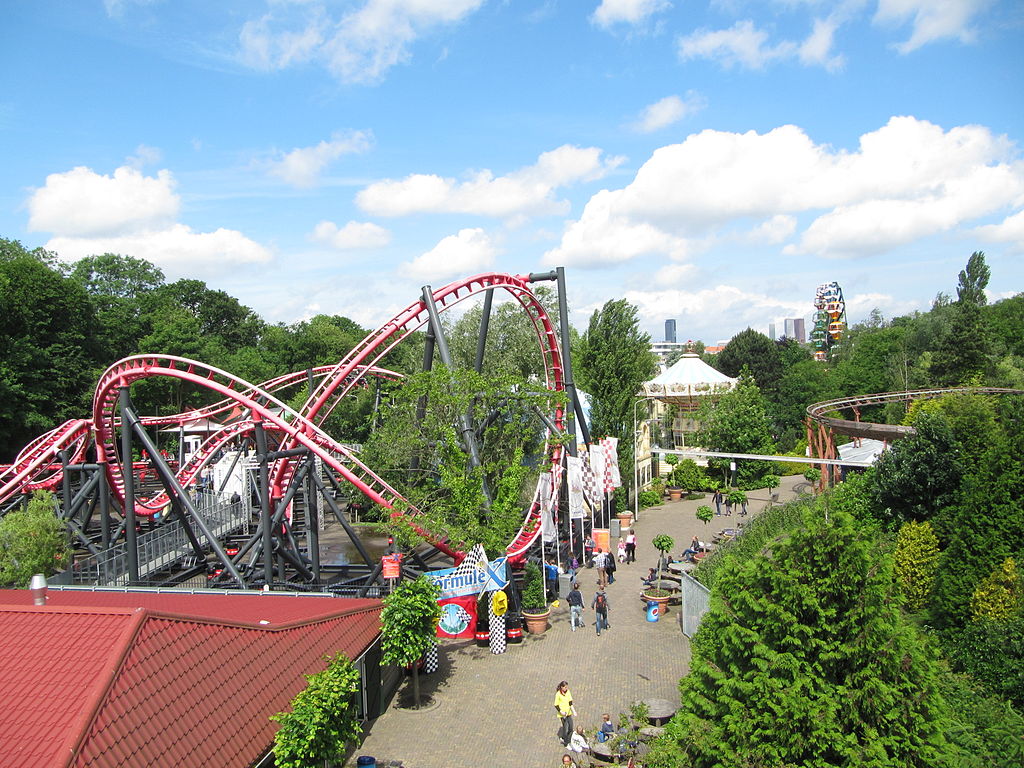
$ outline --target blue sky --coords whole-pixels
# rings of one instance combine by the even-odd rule
[[[335,312],[374,328],[418,297],[420,289],[491,269],[522,274],[565,265],[575,326],[608,299],[625,297],[640,308],[644,328],[660,341],[665,318],[677,318],[679,336],[715,343],[749,326],[767,332],[768,322],[811,314],[815,286],[834,280],[843,286],[852,322],[878,307],[886,317],[928,307],[938,291],[954,292],[957,274],[974,249],[987,253],[993,300],[1024,290],[1024,5],[1010,0],[373,0],[29,0],[5,4],[0,25],[0,235],[54,250],[66,261],[107,250],[147,258],[170,278],[195,277],[232,294],[273,323]]]

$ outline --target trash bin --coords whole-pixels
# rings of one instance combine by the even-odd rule
[[[371,756],[358,756],[356,765],[362,768],[376,768],[377,764],[375,758]]]
[[[652,600],[648,600],[647,605],[647,615],[646,617],[648,622],[657,622],[659,619],[660,609],[658,601]]]

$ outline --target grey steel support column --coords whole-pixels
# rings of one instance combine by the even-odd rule
[[[100,464],[99,499],[101,526],[101,541],[103,551],[107,551],[110,547],[111,541],[110,530],[111,526],[110,507],[109,488],[108,484],[105,464]]]
[[[426,330],[423,362],[422,369],[425,372],[432,370],[435,348],[435,337],[432,325],[428,323]],[[421,425],[426,414],[427,402],[427,396],[423,395],[417,400],[416,419],[417,425]],[[410,464],[410,470],[419,470],[420,458],[419,454],[414,454],[411,459]]]
[[[477,373],[482,372],[488,334],[490,317],[492,309],[494,289],[492,288],[486,291],[479,329],[476,356],[474,368]]]
[[[320,568],[319,533],[319,498],[314,477],[317,473],[316,457],[311,453],[308,459],[310,464],[306,479],[305,502],[305,517],[307,546],[314,580],[319,582],[321,577]]]
[[[571,359],[570,329],[568,317],[568,310],[564,267],[557,267],[556,272],[563,374],[563,381],[568,400],[567,408],[566,431],[569,437],[568,448],[570,456],[577,456],[577,446],[574,414],[577,397],[574,381]],[[580,421],[587,437],[586,424]]]
[[[58,453],[62,468],[62,480],[63,514],[65,518],[69,518],[72,514],[71,503],[71,489],[69,472],[68,467],[68,457],[66,449]]]
[[[261,420],[254,419],[254,432],[256,443],[257,457],[260,463],[259,469],[260,501],[261,508],[260,521],[262,537],[262,554],[265,585],[272,590],[273,574],[271,516],[269,481],[268,452],[268,446],[265,432]]]
[[[135,505],[135,486],[134,482],[132,429],[127,415],[132,411],[129,387],[121,386],[119,390],[119,404],[121,415],[121,454],[123,470],[122,476],[124,480],[124,518],[129,577],[130,583],[138,583],[140,579],[137,544]]]
[[[422,298],[428,312],[430,326],[433,330],[438,353],[442,361],[449,369],[453,368],[451,356],[430,287],[425,285],[422,289]],[[461,430],[464,445],[469,455],[471,467],[476,468],[481,465],[479,450],[469,414],[460,414]],[[489,496],[485,487],[485,495]]]
[[[147,433],[130,403],[122,407],[122,424],[127,426],[129,432],[134,434],[148,453],[164,486],[170,494],[177,498],[178,502],[195,522],[218,558],[243,590],[248,586],[227,555],[214,534],[187,494]],[[126,530],[131,531],[135,527],[130,524]],[[129,547],[129,554],[134,550]]]

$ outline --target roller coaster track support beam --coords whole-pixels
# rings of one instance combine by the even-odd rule
[[[186,491],[159,452],[158,448],[149,436],[139,417],[131,404],[130,396],[126,394],[126,388],[121,388],[122,399],[121,411],[123,430],[136,436],[147,453],[162,483],[168,491],[168,495],[186,510],[190,520],[194,521],[206,538],[212,550],[241,588],[248,588],[245,580],[237,570],[204,519],[190,499]],[[189,537],[194,548],[203,551],[194,534]],[[183,526],[190,531],[187,521],[182,520]],[[126,530],[130,532],[134,529],[134,524],[130,524]],[[133,473],[129,471],[124,474],[126,479]],[[129,546],[129,555],[134,551]]]
[[[432,325],[428,323],[425,332],[424,354],[421,368],[423,372],[427,372],[432,371],[435,348],[435,337]],[[426,415],[427,403],[427,396],[425,393],[418,398],[415,418],[417,427],[421,426]],[[414,453],[410,461],[410,469],[414,472],[419,469],[421,460],[419,453]]]
[[[327,490],[320,477],[316,473],[312,473],[313,480],[317,487],[320,491],[331,510],[350,538],[353,544],[368,567],[372,567],[375,563],[365,548],[360,538],[338,506],[331,495]],[[328,473],[328,477],[334,482],[332,476]]]
[[[121,448],[122,462],[125,469],[123,473],[124,493],[124,518],[129,577],[130,583],[138,583],[140,579],[135,507],[135,485],[134,481],[132,428],[127,414],[131,409],[130,389],[126,384],[119,387],[119,408],[121,415]]]
[[[430,286],[423,286],[422,291],[422,299],[428,313],[429,323],[434,335],[438,353],[443,364],[451,370],[454,368],[450,352]],[[464,445],[469,455],[471,467],[475,469],[481,466],[480,452],[469,413],[462,413],[460,417],[460,429]],[[489,504],[491,497],[485,483],[484,492]]]
[[[310,469],[305,480],[305,525],[309,558],[314,581],[319,584],[321,579],[319,543],[319,495],[317,491],[316,480],[318,473],[315,457],[311,453],[308,460],[310,464]]]
[[[478,335],[476,355],[474,366],[476,373],[482,373],[483,363],[485,355],[487,338],[489,331],[489,325],[492,308],[494,288],[486,290]]]
[[[272,589],[273,583],[272,543],[271,520],[270,492],[267,437],[260,418],[254,413],[254,432],[259,471],[260,522],[262,537],[262,556],[265,588]]]

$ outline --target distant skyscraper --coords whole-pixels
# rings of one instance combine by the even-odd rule
[[[775,323],[769,323],[769,337],[772,341],[776,339],[776,327]]]
[[[788,318],[784,320],[784,334],[786,338],[793,339],[803,344],[806,340],[805,320],[802,318]]]
[[[676,330],[676,319],[669,319],[665,321],[665,341],[667,342],[676,343],[677,339]]]

